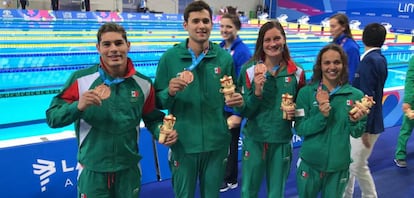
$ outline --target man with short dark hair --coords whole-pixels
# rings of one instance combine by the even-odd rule
[[[161,126],[165,114],[155,108],[155,94],[151,79],[136,71],[132,61],[128,56],[131,45],[127,38],[127,34],[124,28],[116,23],[110,22],[102,25],[98,30],[96,47],[99,54],[100,62],[90,67],[76,71],[72,74],[65,84],[60,93],[55,96],[46,112],[46,120],[48,125],[53,128],[63,127],[74,123],[78,146],[78,162],[80,166],[77,185],[78,193],[78,198],[120,198],[138,198],[141,187],[141,170],[139,162],[142,158],[137,144],[140,134],[140,124],[142,119],[146,127],[158,140],[159,133],[166,133],[166,138],[163,144],[169,146],[175,143],[177,135],[175,130],[165,130]]]
[[[180,43],[176,44],[165,52],[159,61],[154,84],[157,95],[157,104],[159,108],[166,109],[176,117],[175,127],[179,137],[177,143],[171,147],[170,166],[175,197],[184,198],[190,198],[195,197],[195,189],[199,182],[201,197],[206,198],[218,198],[220,186],[223,180],[231,134],[229,133],[225,115],[224,106],[234,107],[243,105],[243,99],[240,93],[232,93],[227,101],[221,91],[221,79],[227,79],[231,76],[235,83],[236,79],[232,56],[217,44],[209,40],[213,28],[212,11],[208,4],[203,1],[194,1],[185,8],[183,28],[188,32],[188,38]]]
[[[353,197],[355,179],[357,179],[362,193],[362,198],[376,198],[377,194],[375,186],[368,164],[368,159],[379,136],[384,130],[384,126],[382,110],[382,101],[384,85],[388,74],[387,67],[387,60],[381,52],[381,48],[385,41],[387,31],[381,24],[375,23],[371,23],[366,26],[363,31],[362,40],[365,46],[365,51],[361,57],[361,61],[358,65],[353,84],[353,86],[363,91],[365,95],[372,96],[375,102],[375,103],[371,108],[368,117],[365,132],[360,138],[355,138],[351,137],[351,157],[353,161],[350,165],[350,172],[349,183],[345,190],[344,197],[349,198]]]

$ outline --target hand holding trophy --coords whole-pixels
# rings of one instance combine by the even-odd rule
[[[223,93],[226,101],[230,99],[235,92],[235,86],[233,82],[233,80],[231,76],[224,75],[223,78],[220,79],[220,81],[222,88],[220,90],[221,93]]]
[[[165,143],[166,139],[166,134],[165,132],[171,131],[173,130],[176,119],[172,114],[168,114],[170,115],[166,115],[163,120],[163,126],[162,124],[161,128],[158,141],[162,144]]]
[[[284,93],[286,94],[282,94],[282,97],[281,108],[283,112],[283,119],[290,120],[292,120],[292,116],[294,116],[290,113],[293,113],[295,109],[296,105],[293,101],[293,96],[288,93]]]
[[[360,118],[355,115],[358,110],[362,110],[362,111],[364,115],[369,114],[370,110],[370,109],[375,103],[372,96],[368,96],[366,95],[360,100],[362,101],[356,101],[356,103],[352,109],[350,110],[349,115],[356,120]]]

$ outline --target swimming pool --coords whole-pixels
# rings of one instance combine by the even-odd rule
[[[71,31],[47,31],[47,38],[38,30],[32,32],[12,31],[15,35],[12,39],[3,40],[0,45],[3,46],[0,56],[0,80],[5,83],[0,84],[1,104],[0,108],[13,114],[6,116],[2,116],[0,123],[0,130],[10,130],[14,127],[33,124],[41,124],[52,96],[56,94],[73,71],[90,66],[99,62],[99,56],[96,51],[95,44],[96,36],[91,33],[93,29],[88,26],[83,28],[89,33],[85,36]],[[175,37],[167,36],[169,31],[153,29],[148,36],[139,36],[145,33],[141,31],[130,31],[127,36],[132,43],[132,47],[129,55],[133,61],[138,71],[154,79],[157,63],[163,52],[174,44],[186,38],[186,32],[177,30],[171,32]],[[293,59],[305,69],[307,80],[311,77],[313,64],[319,49],[330,41],[325,38],[319,38],[318,42],[316,37],[311,35],[306,37],[289,32],[288,43]],[[405,78],[406,65],[410,56],[414,53],[411,45],[390,43],[382,50],[389,63],[389,76],[386,84],[386,88],[401,86]],[[240,34],[253,52],[257,29],[249,28]],[[212,36],[213,41],[220,42],[220,36],[216,28]],[[20,137],[18,133],[13,133],[6,138],[1,132],[0,139],[15,138]],[[44,47],[36,47],[37,44]],[[20,136],[25,137],[27,133]],[[29,38],[29,42],[25,41]]]

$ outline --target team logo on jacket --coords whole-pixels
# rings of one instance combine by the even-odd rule
[[[138,91],[134,90],[132,91],[131,92],[131,97],[134,98],[138,97],[139,93]]]
[[[301,174],[301,175],[303,178],[307,178],[309,176],[307,172],[306,171],[302,171]]]
[[[131,102],[135,102],[138,101],[139,92],[136,90],[132,90],[131,93],[131,100],[130,98]]]
[[[215,75],[216,74],[220,74],[221,72],[221,68],[219,67],[215,67],[214,70]]]
[[[353,106],[353,101],[351,100],[347,100],[346,102],[347,106]]]
[[[285,83],[287,83],[291,82],[291,77],[285,77]]]
[[[245,151],[244,154],[244,160],[248,160],[250,156],[250,152],[249,151]]]

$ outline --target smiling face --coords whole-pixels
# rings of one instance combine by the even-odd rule
[[[211,31],[213,26],[209,11],[205,9],[204,9],[200,11],[194,11],[189,13],[188,21],[185,21],[183,25],[186,31],[188,31],[189,37],[189,41],[188,45],[192,48],[197,46],[194,45],[200,46],[204,46],[208,44]]]
[[[220,21],[220,33],[222,37],[225,41],[231,42],[235,40],[237,37],[237,33],[238,31],[235,25],[231,19],[229,18],[222,18]]]
[[[115,70],[118,71],[127,68],[128,54],[130,47],[130,42],[127,42],[123,37],[121,33],[115,32],[106,32],[101,34],[100,41],[96,45],[98,51],[101,57],[103,63],[110,72]]]
[[[339,83],[341,79],[341,75],[343,71],[343,64],[340,53],[337,51],[330,49],[321,55],[321,64],[322,78],[324,82],[329,82],[329,84],[334,85],[340,84]]]
[[[286,42],[286,41],[280,30],[279,30],[276,28],[272,28],[265,32],[263,40],[263,50],[266,57],[273,57],[282,56],[283,49]]]

